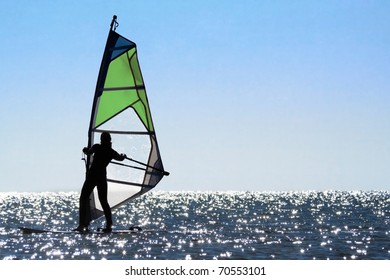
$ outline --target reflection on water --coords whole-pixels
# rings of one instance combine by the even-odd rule
[[[141,226],[144,230],[140,233],[124,235],[114,234],[23,234],[18,230],[18,226],[29,226],[62,230],[69,230],[77,225],[78,193],[0,193],[0,259],[390,259],[390,194],[386,192],[341,192],[331,191],[324,192],[152,192],[119,209],[114,212],[115,227],[120,229],[127,228],[132,225]],[[104,220],[98,220],[91,226],[95,228],[104,224]]]

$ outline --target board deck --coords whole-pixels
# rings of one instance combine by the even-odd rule
[[[97,230],[91,230],[86,232],[82,232],[70,230],[61,230],[41,229],[25,227],[19,227],[23,234],[41,234],[45,233],[62,234],[133,234],[141,232],[143,230],[139,227],[130,227],[129,229],[113,230],[110,232],[105,232],[98,228]]]

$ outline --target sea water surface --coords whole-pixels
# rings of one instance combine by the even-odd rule
[[[305,259],[334,260],[347,259],[390,259],[390,193],[381,191],[365,192],[360,191],[352,192],[334,191],[316,192],[182,192],[153,191],[113,212],[116,229],[124,229],[130,226],[140,226],[144,230],[138,233],[122,235],[116,234],[62,234],[54,233],[32,234],[23,234],[17,227],[28,226],[43,229],[70,230],[77,225],[78,207],[78,192],[41,193],[0,193],[0,259],[64,259],[68,260],[131,259],[173,260],[194,259],[208,260],[212,259],[293,260]],[[91,228],[104,226],[104,218],[92,223]]]

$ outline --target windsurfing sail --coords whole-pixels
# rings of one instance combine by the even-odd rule
[[[114,209],[154,188],[164,176],[170,174],[164,170],[159,150],[145,87],[138,60],[136,44],[120,35],[115,31],[118,24],[114,15],[110,28],[101,64],[94,97],[88,135],[88,147],[98,143],[102,132],[110,132],[114,149],[129,156],[126,162],[117,162],[113,161],[107,166],[108,200],[110,207]],[[90,196],[90,208],[87,214],[89,222],[104,215],[103,210],[99,202],[96,190]],[[92,162],[92,156],[88,156],[86,160],[86,167],[89,168]]]

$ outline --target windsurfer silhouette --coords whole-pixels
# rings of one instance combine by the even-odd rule
[[[89,221],[89,217],[87,215],[89,208],[89,198],[96,185],[97,188],[99,201],[103,209],[106,220],[106,227],[102,230],[105,232],[111,232],[112,228],[112,215],[107,196],[107,181],[106,168],[112,159],[122,161],[126,158],[126,154],[120,154],[111,148],[111,135],[107,132],[103,132],[100,137],[101,143],[93,145],[91,148],[84,148],[83,151],[86,155],[94,155],[92,163],[87,173],[86,178],[81,191],[79,203],[79,226],[73,230],[75,231],[84,232],[88,231]]]

